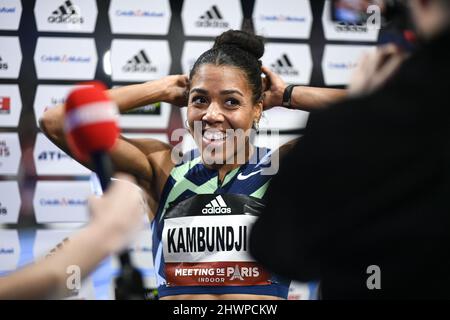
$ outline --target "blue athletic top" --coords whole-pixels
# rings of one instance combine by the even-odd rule
[[[164,187],[157,213],[151,225],[153,240],[153,254],[159,297],[183,294],[244,294],[267,295],[287,298],[290,282],[267,272],[248,253],[248,238],[251,227],[264,205],[264,196],[272,176],[261,173],[264,168],[270,167],[271,151],[266,148],[255,148],[255,151],[247,163],[228,173],[221,184],[218,178],[218,171],[203,166],[198,150],[194,150],[186,154],[182,162],[173,168]]]

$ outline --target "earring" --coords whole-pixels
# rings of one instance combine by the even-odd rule
[[[255,132],[259,133],[259,123],[256,119],[253,123],[253,128],[257,131]]]
[[[186,129],[190,130],[190,128],[188,120],[186,119],[184,124]]]

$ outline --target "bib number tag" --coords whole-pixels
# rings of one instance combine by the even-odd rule
[[[165,218],[162,236],[166,280],[168,286],[242,286],[265,285],[271,284],[271,275],[255,262],[248,252],[249,248],[248,240],[251,228],[257,218],[255,215],[247,214],[241,209],[242,214],[235,214],[219,213],[213,210],[207,211],[202,208],[195,213],[191,210],[182,215],[169,215]],[[238,211],[236,204],[231,210]]]

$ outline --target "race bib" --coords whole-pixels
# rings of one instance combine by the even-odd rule
[[[167,210],[164,221],[163,236],[163,247],[167,285],[172,286],[239,286],[266,285],[270,284],[271,275],[255,262],[249,254],[249,236],[251,228],[264,205],[257,199],[243,195],[226,194],[220,195],[211,194],[207,195],[197,195],[179,203]]]

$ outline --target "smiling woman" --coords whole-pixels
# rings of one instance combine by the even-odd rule
[[[252,150],[249,141],[252,128],[258,128],[263,108],[263,93],[261,73],[261,58],[264,52],[264,44],[262,38],[240,31],[231,30],[224,33],[216,39],[214,47],[201,55],[194,65],[190,73],[191,85],[188,114],[188,121],[190,129],[195,128],[196,121],[198,130],[194,130],[194,139],[201,150],[203,162],[219,168],[219,180],[223,179],[225,173],[246,162]],[[201,125],[202,121],[207,125]]]
[[[160,297],[168,298],[274,299],[287,297],[289,282],[270,274],[254,261],[247,252],[247,241],[250,228],[264,204],[264,195],[271,177],[262,173],[261,168],[270,165],[272,152],[265,148],[258,148],[252,145],[250,136],[253,128],[257,128],[263,109],[263,84],[261,76],[261,58],[264,52],[264,44],[261,38],[245,32],[230,30],[218,37],[212,49],[205,52],[198,58],[191,71],[187,118],[189,127],[198,148],[186,157],[183,163],[175,167],[168,178],[165,191],[160,200],[160,206],[153,223],[153,241],[155,253],[155,264],[158,274]]]
[[[239,139],[239,134],[250,133],[249,129],[257,126],[262,113],[262,99],[253,104],[251,90],[244,73],[235,68],[227,66],[218,66],[207,64],[200,67],[191,81],[193,87],[190,92],[190,97],[188,111],[188,122],[190,128],[195,128],[195,122],[200,130],[194,131],[194,138],[202,153],[204,162],[220,166],[225,163],[230,164],[227,168],[232,169],[234,165],[245,164],[238,161],[238,152],[245,152],[244,156],[250,152],[248,139]],[[201,125],[202,121],[206,121],[206,125]],[[224,167],[221,171],[228,171]]]
[[[264,44],[261,38],[245,32],[230,30],[219,36],[212,48],[201,55],[194,65],[189,78],[182,75],[173,75],[155,81],[112,89],[107,92],[123,114],[138,107],[161,101],[181,106],[188,105],[188,126],[198,147],[183,156],[182,161],[176,164],[172,160],[172,146],[153,139],[128,139],[120,136],[110,154],[116,170],[133,174],[148,197],[152,226],[154,263],[157,275],[159,297],[163,299],[281,299],[287,297],[289,282],[267,272],[249,255],[248,240],[250,231],[265,203],[265,193],[276,170],[264,170],[271,167],[279,152],[281,157],[293,144],[285,144],[278,151],[252,146],[252,136],[258,128],[258,123],[264,108],[281,105],[286,85],[280,77],[261,65],[260,59],[264,52]],[[297,87],[292,93],[289,107],[307,110],[321,107],[343,96],[341,92],[319,88]],[[64,106],[47,110],[40,121],[42,130],[59,147],[69,153],[63,131],[64,115]],[[82,163],[89,168],[92,163]],[[266,76],[265,81],[261,76],[263,72]]]

